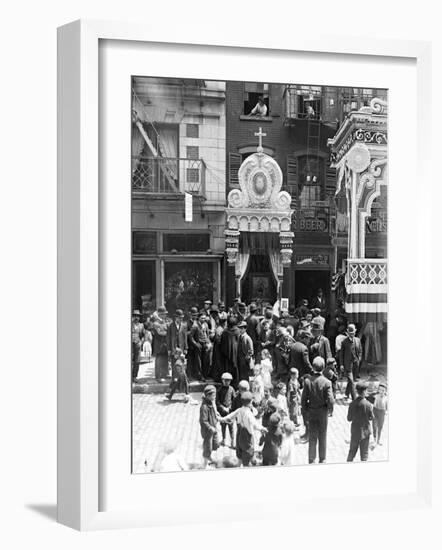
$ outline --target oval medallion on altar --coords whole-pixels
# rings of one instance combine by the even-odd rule
[[[259,195],[263,195],[265,192],[268,186],[267,178],[265,174],[262,171],[255,173],[253,177],[253,189],[255,193]]]

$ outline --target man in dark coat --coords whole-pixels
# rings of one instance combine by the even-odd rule
[[[196,370],[195,366],[196,360],[196,351],[193,345],[190,337],[191,331],[193,327],[197,322],[198,318],[198,309],[195,307],[190,307],[189,312],[188,319],[186,323],[187,339],[187,373],[190,378],[195,378]]]
[[[223,372],[228,372],[233,376],[232,384],[235,388],[239,382],[238,365],[238,349],[239,331],[235,316],[229,316],[227,320],[227,327],[222,333],[220,339],[219,349],[221,357],[220,358],[220,364]]]
[[[318,308],[320,310],[321,314],[325,319],[327,315],[327,306],[326,301],[324,297],[322,287],[317,290],[316,296],[311,300],[310,307],[312,309]]]
[[[322,373],[325,365],[323,357],[316,357],[313,362],[313,368],[314,372],[311,377],[306,379],[301,398],[301,406],[307,413],[309,425],[309,448],[308,457],[309,463],[314,463],[316,458],[317,446],[319,454],[319,462],[323,463],[326,459],[327,429],[328,425],[328,417],[332,415],[333,411],[334,402],[331,382]]]
[[[373,408],[370,402],[366,399],[366,395],[368,386],[367,382],[358,382],[356,385],[357,397],[349,406],[347,419],[351,424],[351,435],[350,446],[347,461],[352,462],[359,448],[361,461],[368,461],[369,443],[371,432],[371,422],[373,419]]]
[[[238,344],[238,364],[239,376],[240,380],[246,380],[248,381],[251,374],[251,361],[253,357],[254,350],[252,340],[246,331],[247,327],[247,323],[243,321],[238,324],[238,328],[240,332]]]
[[[210,362],[210,352],[212,345],[209,338],[209,328],[206,321],[207,317],[205,313],[201,312],[197,323],[193,325],[190,333],[189,340],[193,347],[194,351],[194,359],[195,377],[204,381],[209,376]]]
[[[186,353],[188,345],[187,340],[187,327],[184,321],[184,314],[181,309],[177,309],[174,315],[174,319],[168,327],[167,336],[167,342],[169,355],[173,357],[177,348],[178,348],[184,353]]]
[[[332,354],[329,339],[323,335],[325,321],[321,320],[321,319],[317,317],[312,319],[311,326],[312,338],[310,341],[309,349],[310,351],[310,360],[313,361],[315,357],[319,356],[323,358],[325,362],[332,358]]]
[[[349,324],[347,328],[347,337],[342,341],[339,356],[339,363],[340,367],[347,379],[347,384],[345,394],[347,400],[350,394],[353,400],[356,398],[354,382],[359,376],[359,369],[362,356],[362,348],[360,339],[356,337],[356,329],[354,324]]]
[[[301,383],[305,376],[312,373],[312,366],[309,359],[309,352],[308,347],[311,335],[308,331],[299,331],[298,339],[291,347],[289,361],[290,368],[298,368],[299,376]]]

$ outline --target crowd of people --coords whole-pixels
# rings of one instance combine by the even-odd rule
[[[203,442],[203,460],[205,467],[214,463],[214,450],[228,442],[236,452],[236,461],[227,456],[222,466],[292,464],[294,459],[294,443],[298,441],[309,444],[308,462],[325,462],[328,418],[332,415],[338,389],[343,392],[343,401],[349,404],[348,419],[351,424],[351,436],[347,460],[352,461],[359,448],[361,460],[367,460],[370,446],[381,444],[382,429],[387,408],[386,386],[361,379],[362,346],[355,325],[348,321],[341,303],[330,316],[321,289],[309,305],[308,300],[301,300],[296,307],[282,312],[274,305],[267,304],[260,310],[254,302],[247,306],[238,299],[229,309],[222,301],[216,305],[207,299],[202,308],[191,307],[186,315],[178,308],[170,319],[165,307],[159,307],[143,320],[139,311],[134,310],[132,324],[132,379],[136,382],[141,354],[155,360],[155,378],[160,382],[170,381],[166,398],[172,400],[175,393],[182,393],[189,402],[189,379],[206,383],[200,410],[200,425]],[[298,437],[293,437],[303,426],[305,432]]]

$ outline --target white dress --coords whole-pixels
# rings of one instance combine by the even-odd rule
[[[280,464],[287,466],[295,465],[295,447],[294,438],[292,434],[290,435],[284,435],[282,443],[280,450],[280,456],[279,454]]]
[[[271,378],[271,374],[273,370],[272,364],[270,359],[263,359],[261,362],[261,375],[263,380],[264,386],[265,387],[269,387],[272,385]]]

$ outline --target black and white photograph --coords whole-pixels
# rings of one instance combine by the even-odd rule
[[[132,210],[132,354],[130,372],[132,383],[132,470],[134,474],[228,468],[388,460],[387,267],[388,90],[306,84],[201,80],[133,75],[130,119],[132,126],[131,174]]]

